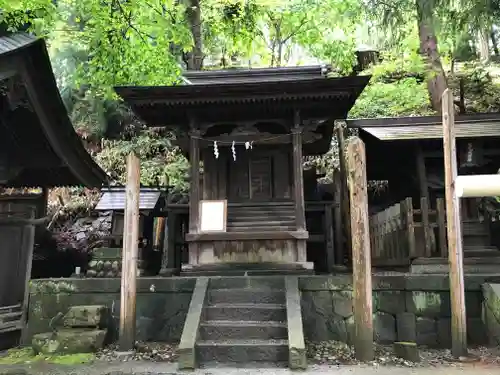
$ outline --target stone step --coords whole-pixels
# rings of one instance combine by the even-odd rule
[[[495,247],[471,247],[465,246],[464,249],[464,257],[471,258],[475,257],[479,258],[486,257],[496,257],[500,256],[500,254],[499,250]]]
[[[217,290],[208,290],[208,301],[209,305],[214,305],[222,303],[232,303],[236,304],[245,303],[255,303],[285,304],[285,292],[282,290],[267,289],[269,290],[257,289],[217,289]]]
[[[209,321],[201,322],[199,332],[201,340],[242,340],[246,339],[255,340],[259,339],[263,340],[276,339],[287,339],[288,335],[288,332],[286,323],[269,321],[244,321],[213,320]]]
[[[240,227],[265,227],[269,226],[278,227],[295,227],[295,220],[287,221],[281,221],[259,220],[251,218],[245,221],[228,221],[226,226],[235,228]]]
[[[227,223],[248,222],[248,221],[257,222],[268,221],[275,222],[291,222],[295,223],[295,216],[292,214],[283,214],[285,215],[270,214],[268,215],[266,214],[259,213],[255,215],[228,215]]]
[[[251,231],[256,232],[282,231],[295,231],[297,227],[293,226],[271,226],[267,225],[263,226],[259,225],[259,226],[255,225],[249,226],[237,226],[235,227],[228,223],[227,228],[227,232],[247,232]]]
[[[285,305],[279,304],[243,304],[224,303],[220,304],[209,306],[204,309],[204,318],[207,320],[229,320],[252,321],[275,321],[282,322],[286,321],[286,309]]]
[[[202,362],[237,363],[260,362],[266,362],[270,363],[279,362],[284,362],[288,361],[288,340],[226,340],[224,341],[201,341],[196,344],[197,354],[197,358]]]
[[[246,288],[261,289],[275,289],[284,290],[285,285],[284,281],[284,277],[267,277],[220,277],[216,278],[214,277],[210,279],[209,288],[213,290],[216,289],[242,289]],[[261,268],[267,269],[268,266],[283,271],[290,269],[290,265],[271,264],[269,265],[264,264],[260,265],[254,265],[255,270],[261,270]],[[247,270],[253,269],[251,264],[242,264],[231,266],[231,269],[240,268]]]
[[[270,209],[262,208],[254,207],[256,208],[248,208],[237,210],[228,210],[227,214],[228,218],[235,217],[263,216],[290,216],[295,217],[295,209],[293,208]]]
[[[484,236],[465,236],[464,235],[463,240],[464,247],[466,246],[471,247],[486,246],[490,246],[490,241],[488,237]]]

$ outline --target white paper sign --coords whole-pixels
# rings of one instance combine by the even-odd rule
[[[201,200],[200,203],[200,232],[226,232],[226,214],[227,200]]]

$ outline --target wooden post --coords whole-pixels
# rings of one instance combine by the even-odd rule
[[[335,247],[334,240],[333,217],[333,206],[326,203],[324,214],[324,223],[325,239],[326,251],[327,273],[333,273],[333,267],[335,263]]]
[[[430,201],[425,162],[425,159],[421,145],[417,141],[416,148],[416,159],[417,173],[419,182],[420,198],[420,205],[421,213],[424,235],[424,252],[425,257],[431,257],[432,247],[432,237],[430,224],[429,219],[429,209]]]
[[[132,152],[128,155],[127,162],[127,176],[124,227],[124,236],[122,257],[121,299],[119,342],[119,350],[125,352],[133,350],[135,343],[136,315],[136,286],[139,233],[139,206],[140,184],[140,162],[137,156]]]
[[[305,231],[306,228],[304,194],[303,183],[303,172],[302,149],[302,132],[301,120],[299,111],[295,111],[294,118],[294,122],[292,131],[293,153],[293,168],[294,190],[296,218],[297,231]]]
[[[371,262],[368,211],[368,203],[365,148],[362,140],[356,137],[351,140],[348,145],[348,175],[350,198],[352,248],[354,316],[355,333],[354,344],[356,358],[363,361],[372,361],[374,357],[373,334],[372,299]]]
[[[343,235],[342,226],[343,228],[342,212],[341,189],[340,184],[341,182],[339,173],[334,173],[335,201],[334,215],[335,229],[334,233],[335,239],[335,257],[334,257],[336,265],[343,265],[344,261],[343,244]]]
[[[345,122],[340,122],[336,125],[337,133],[338,144],[339,154],[339,175],[340,173],[341,199],[342,209],[344,217],[346,236],[346,247],[348,254],[348,258],[350,262],[351,259],[352,239],[350,226],[346,224],[350,222],[349,201],[349,193],[347,184],[346,167],[345,144],[344,132]]]
[[[448,247],[451,308],[451,320],[452,354],[456,358],[467,355],[467,341],[464,284],[462,238],[460,218],[460,202],[455,191],[455,182],[457,175],[457,163],[456,146],[454,130],[454,99],[451,91],[448,88],[443,94],[442,98],[443,140],[444,154],[445,186],[447,221]]]

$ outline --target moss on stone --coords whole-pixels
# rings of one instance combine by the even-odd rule
[[[32,348],[15,348],[7,351],[5,356],[0,357],[0,365],[13,365],[27,363],[42,362],[63,365],[75,365],[93,362],[96,356],[92,353],[82,353],[63,355],[44,355],[42,354],[36,355]]]
[[[92,353],[80,353],[68,355],[41,355],[43,354],[35,355],[35,354],[32,348],[15,348],[7,351],[5,356],[0,357],[0,365],[24,364],[26,363],[43,362],[52,364],[71,365],[83,364],[93,362],[96,356]]]

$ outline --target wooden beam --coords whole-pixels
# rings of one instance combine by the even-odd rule
[[[348,145],[348,160],[347,168],[349,183],[352,239],[352,261],[354,294],[353,292],[355,333],[354,344],[356,358],[362,361],[371,361],[374,357],[373,335],[371,261],[368,210],[368,202],[365,146],[361,139],[357,137],[351,140]]]
[[[326,260],[327,272],[332,274],[335,261],[335,243],[333,223],[333,205],[324,205],[324,221],[323,219],[325,234]]]
[[[120,351],[128,352],[134,349],[135,342],[136,320],[136,303],[137,263],[139,239],[139,206],[140,184],[140,162],[137,156],[132,151],[127,158],[127,176],[124,227],[124,232],[122,258],[121,299],[119,340],[119,347]]]
[[[429,225],[429,207],[430,201],[427,177],[424,154],[421,145],[417,140],[416,145],[416,166],[418,179],[419,183],[420,198],[420,206],[423,226],[424,228],[424,245],[425,257],[430,257],[432,250],[432,238],[431,229]]]
[[[24,228],[23,235],[23,244],[22,248],[26,253],[26,257],[23,257],[20,259],[24,259],[26,265],[25,272],[25,280],[23,297],[22,318],[21,317],[23,330],[22,334],[23,338],[27,332],[26,330],[26,326],[28,319],[28,314],[30,290],[30,283],[32,268],[33,257],[35,240],[35,226],[32,224],[26,223]],[[33,218],[36,214],[34,209],[30,209],[30,217]]]
[[[300,231],[305,231],[306,229],[305,210],[303,180],[302,145],[302,137],[301,130],[302,132],[301,120],[299,111],[295,111],[294,118],[294,122],[292,131],[293,149],[293,168],[294,190],[296,220],[297,230]]]
[[[448,246],[450,288],[451,308],[451,316],[452,355],[456,358],[467,355],[467,340],[464,283],[462,238],[460,216],[460,202],[455,190],[455,182],[457,175],[457,163],[456,144],[454,130],[454,105],[453,94],[448,88],[443,94],[442,98],[443,140],[444,153],[445,187],[447,222]]]
[[[191,123],[189,156],[190,160],[190,179],[189,220],[189,233],[197,233],[199,226],[199,210],[200,188],[200,159],[199,140],[200,132],[195,127],[194,121]]]
[[[346,167],[345,142],[344,134],[345,128],[345,122],[340,122],[336,125],[339,155],[339,163],[340,185],[341,189],[340,194],[344,221],[346,224],[344,226],[346,233],[346,247],[348,254],[348,259],[352,261],[352,242],[351,229],[349,225],[350,219],[349,192],[347,181]]]

